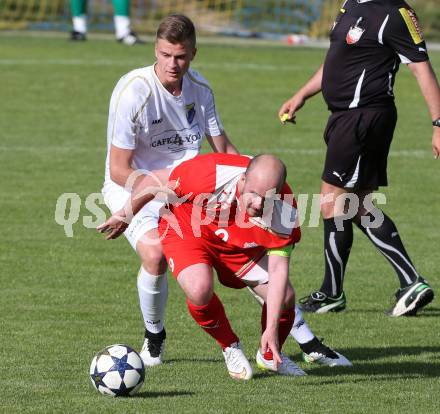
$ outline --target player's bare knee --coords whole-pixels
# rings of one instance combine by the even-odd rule
[[[211,287],[206,285],[198,285],[187,291],[186,290],[186,295],[189,301],[194,305],[198,306],[202,306],[208,304],[211,300],[213,295],[213,291]]]
[[[197,272],[198,269],[190,268],[192,269],[185,269],[181,272],[179,274],[177,278],[177,282],[184,292],[189,302],[197,306],[202,306],[208,304],[212,298],[213,294],[213,279],[211,274],[203,274],[203,272]]]
[[[331,218],[335,216],[335,206],[334,202],[329,201],[327,202],[321,203],[321,206],[320,206],[322,217],[325,219],[327,219]]]
[[[142,265],[146,271],[152,274],[163,274],[166,270],[167,266],[166,259],[163,254],[161,246],[143,246],[137,249],[142,262]]]
[[[163,260],[153,261],[149,260],[147,261],[143,260],[142,263],[143,268],[149,273],[155,275],[161,275],[166,272],[167,268],[166,258],[161,259]]]
[[[337,216],[343,215],[345,209],[346,203],[347,191],[343,188],[335,186],[326,182],[322,181],[321,183],[320,204],[320,208],[323,219],[328,219]]]

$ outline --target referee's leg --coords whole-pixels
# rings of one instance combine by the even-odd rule
[[[427,282],[419,275],[404,246],[394,222],[385,213],[372,203],[371,198],[371,191],[358,192],[360,205],[357,216],[353,220],[357,226],[369,239],[388,261],[395,271],[400,283],[400,287],[396,293],[396,302],[387,313],[392,316],[415,315],[417,310],[431,302],[434,296],[433,291]]]
[[[324,277],[320,289],[299,300],[300,308],[306,312],[325,313],[331,311],[340,311],[345,309],[346,302],[343,290],[343,284],[346,266],[349,256],[353,240],[353,235],[352,222],[347,213],[347,208],[351,210],[358,207],[358,202],[353,206],[347,205],[349,193],[345,188],[338,187],[322,180],[321,185],[321,213],[323,218],[324,228],[324,262],[325,266]],[[357,214],[357,210],[350,216],[352,217]]]
[[[322,181],[321,186],[321,213],[323,218],[324,230],[324,261],[325,267],[324,278],[320,290],[322,292],[329,297],[336,298],[340,297],[343,292],[343,283],[345,272],[346,264],[348,260],[353,240],[353,232],[351,219],[346,216],[346,212],[349,207],[346,203],[348,199],[344,197],[348,192],[347,190]]]

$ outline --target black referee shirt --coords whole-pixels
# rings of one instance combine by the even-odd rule
[[[322,84],[322,93],[328,106],[331,111],[343,110],[360,107],[380,107],[392,105],[394,101],[393,90],[394,79],[400,63],[422,62],[428,60],[428,56],[425,43],[415,13],[403,0],[347,0],[342,6],[330,33],[330,46],[324,64]]]

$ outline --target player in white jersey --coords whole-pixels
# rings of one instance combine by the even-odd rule
[[[155,53],[157,61],[154,65],[134,70],[122,77],[114,89],[110,103],[107,140],[108,144],[105,179],[103,190],[105,202],[112,212],[121,208],[128,199],[131,189],[135,189],[138,181],[130,182],[129,178],[137,170],[152,170],[169,168],[195,156],[199,153],[203,140],[206,136],[214,152],[238,153],[224,131],[216,110],[213,93],[205,79],[189,67],[196,53],[196,38],[194,24],[184,15],[170,15],[163,20],[157,31]],[[137,282],[141,309],[146,329],[144,345],[140,354],[146,365],[159,365],[162,361],[165,336],[164,313],[167,296],[166,263],[158,237],[157,226],[161,203],[154,200],[137,213],[124,235],[142,260]]]

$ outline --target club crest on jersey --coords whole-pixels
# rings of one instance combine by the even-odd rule
[[[193,103],[186,105],[186,116],[189,123],[190,125],[194,119],[196,111],[195,108],[195,104]]]
[[[357,43],[360,39],[365,31],[365,29],[359,26],[359,24],[362,20],[362,16],[361,18],[359,18],[354,26],[351,26],[346,36],[346,41],[349,45]]]

